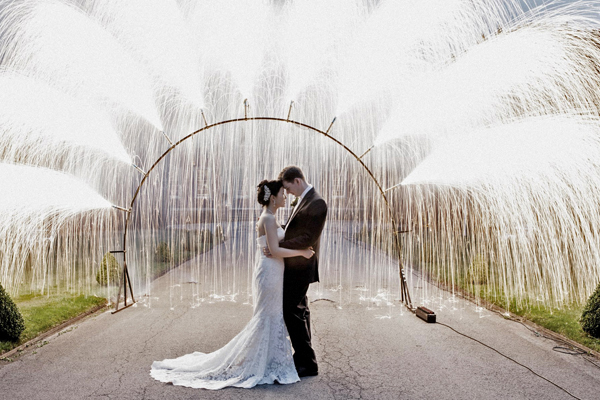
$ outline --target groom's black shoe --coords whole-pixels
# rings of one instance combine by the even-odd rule
[[[314,369],[316,370],[308,369],[303,367],[299,367],[298,366],[297,371],[299,377],[316,376],[318,375],[318,370]]]

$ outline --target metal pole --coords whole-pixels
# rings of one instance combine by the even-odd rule
[[[161,131],[163,135],[169,143],[173,148],[174,144],[173,142],[169,137],[164,131]]]
[[[363,153],[359,158],[361,159],[375,147],[374,145],[372,146]]]
[[[122,207],[116,205],[112,205],[112,207],[119,210],[127,213],[131,213],[131,209],[126,209]]]
[[[338,117],[334,117],[334,118],[331,123],[327,130],[324,134],[327,136],[329,136],[328,134],[331,128],[335,122],[337,118]]]
[[[132,164],[133,167],[139,171],[142,175],[146,175],[146,172],[141,169],[141,168],[134,164]]]
[[[291,101],[290,104],[288,113],[286,121],[289,121],[290,120],[291,110],[292,112],[292,107],[294,103],[294,101]]]

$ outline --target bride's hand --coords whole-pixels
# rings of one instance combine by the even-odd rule
[[[308,259],[310,259],[315,253],[312,249],[312,248],[304,250],[302,256]]]

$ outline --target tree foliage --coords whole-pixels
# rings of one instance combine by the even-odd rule
[[[96,275],[96,279],[99,284],[103,286],[107,286],[109,284],[114,285],[118,284],[119,280],[120,272],[120,266],[118,262],[114,256],[108,251],[104,256],[102,260],[101,266]]]
[[[171,251],[168,244],[165,242],[160,242],[157,247],[155,251],[155,261],[160,262],[170,262],[173,258]]]
[[[18,341],[21,334],[25,328],[25,326],[23,318],[15,303],[4,289],[0,283],[0,340],[5,341]]]
[[[598,338],[600,338],[600,283],[594,293],[590,297],[586,305],[583,310],[580,322],[582,329],[591,336]]]

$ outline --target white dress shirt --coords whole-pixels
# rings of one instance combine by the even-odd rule
[[[289,220],[290,221],[292,220],[302,201],[305,196],[313,187],[311,184],[308,184],[307,188],[305,189],[298,199],[298,201],[293,210],[291,216]],[[287,225],[286,228],[287,230]]]

